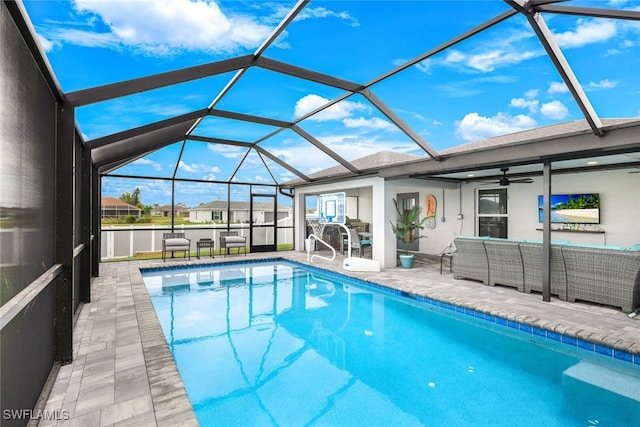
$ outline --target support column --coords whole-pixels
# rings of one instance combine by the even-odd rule
[[[91,240],[92,218],[91,205],[92,207],[92,181],[91,177],[92,169],[90,149],[84,145],[81,150],[82,154],[82,177],[80,181],[81,188],[78,190],[80,194],[79,200],[81,203],[81,218],[78,219],[81,225],[81,242],[84,246],[81,256],[80,265],[81,263],[80,287],[79,297],[81,302],[88,303],[91,299],[90,292],[92,257],[92,244]],[[82,143],[79,137],[76,142],[81,145]]]
[[[296,191],[294,195],[293,211],[294,223],[294,250],[299,251],[303,251],[307,248],[304,247],[304,240],[306,237],[306,210],[305,195],[299,191]]]
[[[75,131],[74,120],[74,110],[72,106],[58,105],[58,112],[56,146],[56,183],[55,188],[56,208],[55,219],[56,233],[55,262],[62,265],[62,271],[56,281],[54,320],[55,319],[55,358],[65,364],[72,361],[73,309],[73,290],[74,224],[74,144]]]
[[[372,217],[372,223],[376,224],[373,229],[373,259],[379,260],[381,268],[397,267],[396,239],[391,228],[390,223],[396,221],[396,214],[392,199],[396,197],[396,185],[391,181],[386,181],[379,179],[373,184]]]
[[[548,302],[550,301],[551,280],[550,276],[551,252],[551,224],[550,220],[551,212],[551,161],[545,161],[543,168],[543,236],[542,279],[543,301]]]
[[[91,196],[90,200],[91,206],[91,231],[92,235],[91,246],[91,274],[94,278],[99,276],[99,268],[101,256],[101,215],[102,211],[101,206],[101,178],[99,174],[99,169],[92,165],[91,182]]]

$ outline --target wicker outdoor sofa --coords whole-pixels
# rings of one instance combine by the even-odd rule
[[[551,293],[564,300],[574,301],[578,300],[619,307],[626,313],[630,313],[640,306],[640,246],[636,245],[628,249],[603,246],[582,246],[558,243],[551,245]],[[493,285],[497,284],[514,287],[523,292],[542,291],[542,244],[538,242],[522,241],[481,237],[461,237],[454,239],[456,250],[453,255],[453,270],[454,278],[464,278],[482,281],[484,284]]]
[[[453,252],[452,263],[454,278],[466,278],[480,281],[487,285],[489,284],[489,271],[486,250],[484,244],[486,238],[460,237],[454,240],[456,250]]]
[[[543,248],[541,243],[527,242],[520,242],[519,247],[522,258],[524,270],[524,292],[531,293],[532,291],[543,292]],[[551,248],[551,262],[550,266],[551,274],[551,288],[550,293],[557,296],[562,300],[567,300],[567,295],[566,274],[561,245],[552,243]]]
[[[565,262],[567,286],[567,297],[569,301],[581,300],[595,302],[612,306],[621,307],[624,312],[629,313],[640,305],[640,251],[631,251],[622,249],[605,249],[571,246],[562,246],[562,254]]]
[[[522,256],[518,248],[519,242],[505,239],[491,239],[483,242],[486,249],[489,273],[489,285],[494,286],[497,284],[516,288],[520,291],[524,291],[524,269]]]

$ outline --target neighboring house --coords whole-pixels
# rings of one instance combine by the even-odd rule
[[[152,208],[151,213],[152,216],[163,217],[170,217],[172,216],[177,217],[181,217],[185,218],[189,216],[189,210],[184,206],[176,205],[172,213],[171,205],[167,205],[159,206],[157,205]]]
[[[134,216],[138,218],[142,216],[142,210],[119,199],[111,197],[102,197],[101,202],[101,218],[116,218],[128,216]]]
[[[226,201],[211,201],[213,202],[203,203],[193,208],[189,208],[189,221],[197,223],[215,222],[230,223],[247,223],[251,220],[250,213],[250,202],[231,202],[228,210]],[[274,221],[274,206],[270,203],[254,203],[253,221],[257,223],[268,223]],[[292,206],[284,206],[278,207],[277,220],[292,216]]]

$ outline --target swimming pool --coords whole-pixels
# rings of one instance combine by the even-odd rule
[[[333,425],[543,425],[548,426],[633,425],[640,416],[640,366],[612,357],[612,350],[579,342],[556,338],[554,334],[494,317],[484,316],[432,300],[407,298],[341,275],[280,260],[249,263],[233,263],[175,269],[143,270],[143,277],[187,391],[201,425]]]

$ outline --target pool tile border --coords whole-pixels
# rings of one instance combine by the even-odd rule
[[[381,292],[395,296],[404,297],[421,303],[430,305],[486,321],[504,327],[563,344],[575,349],[580,349],[596,354],[640,366],[640,354],[635,354],[571,335],[545,329],[540,327],[461,305],[448,302],[385,286],[378,283],[328,270],[281,257],[273,257],[257,259],[227,261],[208,264],[188,265],[180,265],[168,267],[162,267],[140,268],[140,273],[182,269],[196,269],[210,266],[218,268],[230,265],[282,262],[286,264],[296,265],[334,278],[351,280],[363,286],[373,288]]]

